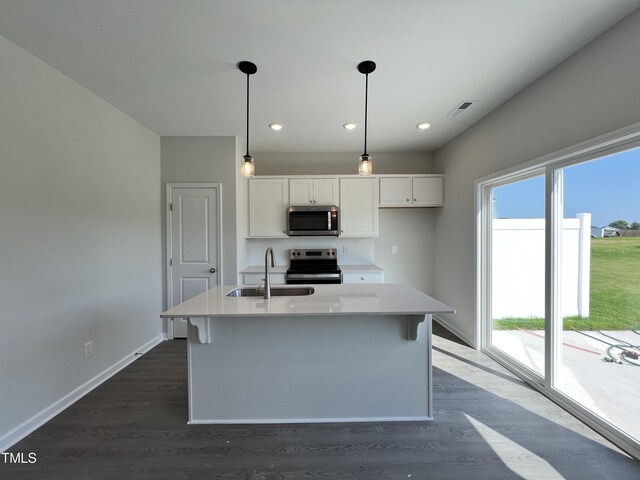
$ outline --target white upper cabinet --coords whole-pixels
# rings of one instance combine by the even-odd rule
[[[249,199],[248,204],[248,237],[265,238],[286,238],[287,206],[303,206],[338,205],[340,209],[341,237],[378,237],[378,207],[432,207],[443,206],[444,201],[443,192],[444,175],[406,174],[363,177],[357,175],[309,177],[305,176],[255,177],[248,180]]]
[[[443,206],[444,204],[443,186],[444,176],[421,176],[419,177],[413,177],[412,181],[413,197],[412,195],[413,206]]]
[[[289,179],[289,197],[290,205],[294,206],[305,205],[313,205],[313,180],[307,179]]]
[[[286,237],[286,210],[288,206],[288,187],[286,178],[269,178],[265,179],[255,178],[249,179],[249,237]]]
[[[412,178],[408,176],[406,177],[380,177],[380,205],[385,206],[410,206],[412,203]]]
[[[339,188],[338,179],[334,178],[327,178],[325,179],[316,179],[314,183],[314,199],[317,205],[339,205]]]
[[[378,236],[378,178],[359,178],[340,178],[339,182],[340,198],[340,208],[341,236],[346,237],[373,237]]]
[[[443,191],[444,175],[411,175],[409,176],[380,176],[379,180],[380,184],[380,207],[428,207],[443,206],[444,202]]]
[[[290,205],[294,206],[307,205],[339,205],[338,180],[335,178],[297,178],[289,180],[289,197]]]

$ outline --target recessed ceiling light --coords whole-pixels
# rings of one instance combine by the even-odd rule
[[[431,125],[429,123],[423,122],[425,123],[421,123],[417,124],[417,128],[421,130],[425,130],[429,128],[430,128]]]
[[[348,130],[352,130],[356,128],[358,126],[354,123],[349,122],[344,124],[343,127],[344,128]]]
[[[279,131],[283,129],[283,125],[282,124],[272,123],[268,125],[272,130],[277,131]]]

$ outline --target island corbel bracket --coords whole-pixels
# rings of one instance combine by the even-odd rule
[[[201,317],[193,318],[189,317],[187,319],[189,323],[195,327],[198,333],[198,340],[200,344],[211,344],[210,319],[206,317]]]
[[[422,322],[426,320],[430,321],[431,315],[408,315],[406,323],[406,335],[407,340],[417,341],[419,333],[419,328]]]

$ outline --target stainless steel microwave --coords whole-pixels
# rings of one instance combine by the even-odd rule
[[[290,236],[338,236],[340,231],[340,222],[339,207],[335,206],[293,206],[288,208],[287,213],[287,234]]]

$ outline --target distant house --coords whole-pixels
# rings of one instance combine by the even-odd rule
[[[609,226],[599,227],[595,226],[591,226],[591,237],[593,238],[610,237],[615,236],[619,236],[619,229],[614,227]]]

